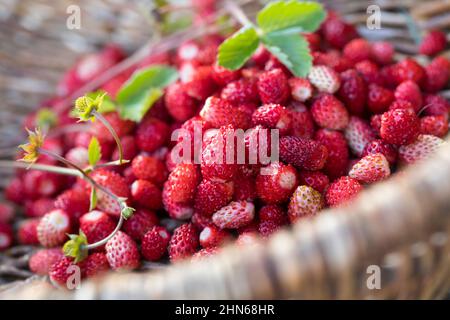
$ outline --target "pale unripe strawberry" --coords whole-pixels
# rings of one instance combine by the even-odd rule
[[[54,247],[62,244],[66,240],[68,239],[66,234],[70,232],[70,219],[68,215],[64,210],[56,209],[43,216],[37,227],[37,235],[40,243],[45,247]]]
[[[235,201],[237,202],[232,202],[228,205],[215,212],[212,217],[212,220],[215,225],[222,229],[236,229],[244,226],[249,224],[253,220],[255,213],[255,208],[253,203],[245,201]]]
[[[310,217],[316,215],[319,211],[323,209],[324,205],[324,200],[322,197],[321,193],[310,187],[305,185],[297,187],[291,198],[288,209],[288,214],[289,220],[293,223],[299,219],[305,217]]]
[[[105,247],[106,251],[106,256],[109,263],[112,269],[118,271],[131,270],[135,269],[139,266],[140,262],[140,257],[137,245],[132,238],[122,231],[118,231],[107,243]]]
[[[382,180],[386,178],[390,175],[390,170],[389,163],[384,155],[380,153],[369,155],[364,157],[355,164],[350,171],[349,174],[350,177],[356,179],[361,182],[366,183],[371,183],[376,182]]]
[[[376,137],[375,133],[370,125],[364,120],[358,117],[354,116],[350,118],[350,122],[345,130],[345,137],[352,152],[359,157],[361,156],[367,144],[373,141]]]
[[[203,248],[222,246],[230,237],[230,235],[227,231],[217,228],[219,227],[213,226],[206,226],[201,232],[199,236],[200,244]]]
[[[399,161],[406,164],[411,164],[428,158],[439,149],[442,145],[446,143],[445,141],[435,136],[429,135],[419,135],[416,141],[410,144],[403,146],[399,147]]]
[[[339,76],[336,71],[326,66],[320,65],[318,66],[313,66],[310,71],[308,78],[312,85],[317,88],[318,91],[327,93],[332,94],[338,91],[340,87],[341,82]]]

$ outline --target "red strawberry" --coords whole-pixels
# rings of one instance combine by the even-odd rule
[[[167,181],[164,185],[164,192],[169,196],[171,200],[177,203],[191,203],[194,199],[196,188],[200,181],[200,175],[198,170],[198,166],[191,164],[179,164],[170,174]]]
[[[0,222],[6,223],[12,220],[13,219],[15,214],[14,209],[10,204],[6,203],[0,203]]]
[[[218,247],[222,245],[229,240],[230,236],[230,235],[227,231],[220,229],[217,227],[213,225],[204,228],[200,233],[199,238],[200,244],[203,248],[214,247]]]
[[[335,207],[348,202],[352,201],[363,188],[359,182],[355,179],[346,176],[345,175],[331,184],[328,189],[325,196],[327,204],[330,206]]]
[[[87,236],[88,243],[92,244],[101,240],[107,237],[115,229],[116,225],[114,221],[109,215],[101,211],[95,210],[83,215],[80,219],[80,230]],[[101,249],[105,248],[103,246]]]
[[[439,30],[430,30],[425,36],[422,40],[421,45],[420,43],[419,50],[420,54],[429,55],[427,56],[432,56],[437,54],[445,49],[447,44],[446,34],[443,32]]]
[[[422,109],[425,115],[430,116],[436,116],[443,115],[447,120],[450,109],[450,105],[448,101],[443,97],[439,95],[438,95],[429,94],[425,96],[424,103],[424,108]]]
[[[10,181],[5,190],[5,198],[17,204],[21,204],[24,200],[23,193],[24,195],[24,188],[22,180],[19,178],[15,178]]]
[[[142,238],[141,251],[143,257],[147,260],[152,261],[156,261],[160,259],[164,255],[167,250],[168,245],[170,240],[170,235],[168,231],[163,227],[159,226],[155,226],[149,230]]]
[[[406,100],[396,100],[389,106],[388,110],[405,109],[410,109],[416,112],[412,103]]]
[[[313,52],[313,56],[314,60],[313,61],[314,65],[324,65],[331,68],[337,72],[343,72],[353,67],[353,65],[349,59],[341,55],[340,51],[334,50],[330,50],[326,52]]]
[[[349,146],[351,151],[356,155],[360,157],[366,145],[375,139],[375,134],[373,130],[369,124],[364,120],[360,118],[354,116],[350,118],[350,122],[345,130],[345,136],[347,140]]]
[[[236,201],[253,201],[256,197],[256,188],[255,181],[253,177],[245,176],[243,174],[239,174],[234,180],[234,189],[233,200]]]
[[[441,56],[435,58],[426,66],[425,71],[425,83],[424,87],[427,92],[436,92],[442,89],[447,85],[450,78],[450,61],[448,58]]]
[[[105,253],[101,252],[97,252],[90,254],[87,258],[80,263],[80,265],[83,276],[87,277],[91,277],[99,275],[109,270],[109,265],[108,260]]]
[[[419,135],[416,141],[410,144],[401,146],[399,149],[399,159],[401,163],[410,164],[426,159],[438,150],[441,146],[445,144],[445,141],[437,137],[430,135]]]
[[[420,130],[420,121],[413,110],[409,109],[397,109],[386,112],[382,115],[380,133],[382,139],[389,143],[399,145],[406,145],[412,143],[416,139],[419,134]]]
[[[140,241],[145,234],[149,230],[159,223],[159,219],[153,211],[142,209],[138,209],[133,215],[124,222],[123,227],[123,231],[132,238],[136,241]]]
[[[372,44],[372,46],[371,57],[378,63],[383,65],[391,63],[393,59],[394,53],[394,48],[392,44],[386,41],[377,41]]]
[[[170,134],[170,130],[168,125],[164,122],[158,119],[151,117],[146,117],[138,126],[136,132],[136,143],[139,149],[146,152],[152,152],[156,150],[162,146],[166,144],[169,139]]]
[[[254,126],[260,125],[266,128],[273,129],[280,129],[280,135],[287,134],[291,128],[291,117],[289,111],[284,107],[278,104],[267,104],[260,107],[253,113],[252,118],[252,122]]]
[[[136,178],[150,181],[158,186],[162,185],[167,178],[167,171],[163,162],[155,157],[143,155],[137,155],[133,160],[131,164],[132,169],[134,174]]]
[[[13,230],[9,224],[0,222],[0,251],[2,251],[6,249],[12,245],[14,240],[13,234]]]
[[[288,100],[290,96],[290,88],[288,83],[288,79],[284,72],[280,69],[275,69],[268,71],[264,72],[259,76],[257,85],[258,89],[258,92],[262,102],[265,104],[275,103],[276,104],[282,104]]]
[[[110,112],[103,115],[109,123],[114,129],[114,130],[119,137],[122,137],[128,134],[133,130],[135,125],[133,121],[127,120],[122,119],[117,112]],[[92,129],[99,141],[105,141],[114,142],[114,138],[109,131],[104,125],[101,121],[95,121],[93,124],[93,129]]]
[[[269,51],[262,45],[260,45],[254,53],[251,58],[252,62],[261,67],[263,67],[267,62],[270,59],[271,55]]]
[[[354,26],[350,24],[345,22],[341,19],[337,17],[333,16],[334,17],[328,17],[322,26],[322,30],[326,41],[332,46],[339,49],[343,48],[348,42],[357,37],[357,32]]]
[[[304,102],[311,98],[313,93],[313,88],[311,84],[307,79],[294,77],[296,78],[290,78],[288,82],[291,90],[291,94],[292,98],[298,101],[303,102]]]
[[[91,174],[92,179],[97,183],[107,189],[115,195],[119,197],[128,198],[129,196],[129,189],[124,178],[118,174],[114,172],[106,170],[97,170]],[[98,200],[97,205],[98,209],[115,216],[119,216],[121,211],[119,205],[116,200],[107,194],[102,191],[97,190],[97,196]]]
[[[41,171],[30,170],[26,172],[23,178],[23,184],[25,195],[30,198],[33,199],[44,197],[49,197],[55,194],[60,190],[63,185],[65,180],[59,175],[53,173]]]
[[[181,260],[193,255],[196,251],[199,244],[199,236],[197,231],[194,226],[190,223],[186,223],[175,229],[169,243],[168,251],[170,260],[175,261]]]
[[[203,215],[207,216],[211,216],[215,212],[222,207],[226,205],[232,200],[234,188],[233,187],[233,182],[219,182],[204,180],[197,186],[197,192],[195,198],[194,207],[195,211]]]
[[[218,65],[214,65],[212,68],[212,77],[216,83],[220,86],[224,86],[231,82],[239,79],[240,75],[240,71],[238,70],[229,70],[223,67]]]
[[[316,132],[316,140],[326,147],[328,151],[328,159],[325,164],[324,171],[328,174],[332,180],[343,175],[345,171],[349,157],[349,153],[346,140],[344,136],[341,132],[324,129],[322,129]]]
[[[131,185],[131,193],[133,201],[141,206],[151,210],[157,210],[162,208],[162,199],[161,190],[152,183],[146,180],[138,180],[134,181]]]
[[[311,114],[305,106],[298,103],[292,103],[291,105],[293,109],[291,112],[292,125],[291,134],[298,137],[305,138],[313,138],[315,129],[314,126],[314,122]]]
[[[356,70],[351,69],[341,73],[341,84],[340,88],[338,92],[340,99],[345,105],[348,109],[351,114],[360,115],[364,112],[364,108],[366,103],[367,93],[367,88],[366,84],[364,80],[359,74]]]
[[[17,236],[19,243],[26,245],[34,245],[39,244],[39,242],[37,234],[37,227],[40,221],[39,219],[25,219],[27,220],[23,220],[20,224],[17,232]]]
[[[202,119],[206,121],[207,125],[213,128],[218,128],[227,125],[231,125],[237,128],[241,128],[245,129],[250,126],[250,118],[248,114],[241,109],[235,107],[229,101],[215,97],[211,97],[206,100],[204,105],[199,114],[202,118]]]
[[[136,244],[131,237],[122,231],[118,231],[106,244],[106,256],[110,266],[114,270],[118,271],[127,270],[132,270],[138,268],[140,264],[140,260],[138,248]]]
[[[182,84],[176,83],[169,86],[166,90],[165,97],[164,99],[166,107],[170,114],[176,121],[183,122],[194,116],[196,112],[197,108],[197,103],[195,99],[186,94],[185,90]]]
[[[410,58],[408,58],[399,62],[393,66],[392,72],[393,80],[398,84],[404,81],[409,80],[416,82],[419,85],[423,84],[425,77],[425,71],[423,67],[414,60]]]
[[[45,247],[54,247],[59,245],[63,243],[67,238],[67,233],[69,233],[71,229],[70,223],[70,219],[67,213],[60,209],[55,209],[42,217],[37,227],[37,236],[41,244]]]
[[[213,214],[212,219],[213,223],[221,229],[236,229],[247,225],[252,222],[255,213],[255,209],[253,203],[245,201],[238,201],[236,202],[232,202],[226,206],[217,211]]]
[[[348,58],[354,63],[356,63],[370,58],[372,52],[372,48],[370,43],[366,40],[361,38],[358,38],[351,41],[347,44],[346,45],[343,50],[343,54]]]
[[[409,101],[412,105],[417,114],[421,108],[423,103],[422,95],[420,89],[416,83],[410,80],[408,80],[399,84],[396,89],[394,94],[397,100],[404,100]]]
[[[213,223],[210,217],[207,217],[198,213],[194,213],[192,216],[191,220],[193,224],[199,232],[200,231],[204,229],[204,228],[208,226],[213,225]]]
[[[363,61],[356,63],[354,67],[357,72],[361,75],[367,84],[371,84],[384,85],[384,81],[382,73],[379,68],[376,64],[369,60],[363,60]]]
[[[323,193],[328,186],[330,182],[328,176],[323,173],[320,171],[301,171],[299,175],[299,180],[301,185],[305,185],[311,187],[321,193]]]
[[[204,100],[208,97],[214,92],[215,88],[215,83],[212,77],[212,68],[208,66],[202,66],[196,68],[193,72],[185,76],[181,76],[181,80],[185,89],[187,94],[192,97],[198,100]]]
[[[79,265],[75,264],[72,258],[63,256],[58,260],[50,266],[48,274],[51,282],[56,285],[67,287],[70,278],[77,279],[81,279],[82,275],[81,273],[81,269]],[[79,269],[74,268],[76,265]]]
[[[292,136],[285,136],[280,138],[280,157],[282,161],[303,169],[310,170],[318,170],[324,167],[328,154],[326,147],[319,143],[310,139],[305,139]]]
[[[258,89],[256,81],[252,79],[241,79],[229,83],[222,89],[221,94],[221,98],[235,105],[246,103],[259,103]]]
[[[432,135],[442,138],[446,136],[448,132],[449,124],[447,118],[443,115],[439,115],[441,116],[426,116],[420,119],[421,124],[420,125],[420,130],[421,134],[425,134]]]
[[[290,201],[288,211],[288,216],[291,223],[293,223],[299,219],[305,217],[310,217],[316,215],[324,206],[324,201],[322,197],[321,193],[311,187],[303,185],[298,187],[293,194]]]
[[[52,265],[61,260],[64,256],[61,248],[53,248],[49,249],[43,249],[39,250],[32,255],[29,260],[28,264],[31,271],[36,274],[44,276],[48,274]]]
[[[369,109],[372,113],[376,113],[378,114],[387,111],[389,107],[394,100],[394,95],[391,90],[382,87],[375,84],[370,84],[368,89],[367,104]]]
[[[90,203],[90,196],[88,192],[84,190],[70,189],[65,191],[58,196],[54,202],[54,206],[56,209],[60,209],[64,211],[70,216],[71,222],[73,226],[78,226],[78,220],[81,216],[89,211]]]
[[[338,73],[331,68],[323,65],[313,66],[310,70],[308,75],[308,79],[313,86],[320,92],[329,93],[327,94],[332,94],[338,91],[341,85],[341,81]]]
[[[362,154],[362,158],[368,155],[381,154],[383,154],[391,165],[396,163],[398,153],[396,148],[392,145],[387,143],[380,139],[377,139],[367,144]]]
[[[379,132],[381,127],[381,122],[382,114],[376,114],[372,116],[370,120],[370,125],[374,132],[379,136]]]
[[[390,170],[389,163],[384,155],[380,153],[368,155],[359,160],[352,168],[349,173],[349,176],[363,183],[371,183],[383,180],[390,175]]]
[[[259,214],[258,232],[264,237],[267,237],[278,230],[282,227],[287,224],[287,217],[286,213],[280,206],[274,205],[266,205],[260,209]]]
[[[290,165],[286,165],[280,162],[275,162],[262,169],[256,180],[256,188],[258,196],[261,200],[268,204],[278,204],[287,201],[292,193],[298,185],[297,171]]]
[[[318,125],[324,128],[332,129],[337,130],[343,130],[348,124],[349,120],[349,116],[344,104],[332,95],[324,94],[317,98],[314,102],[311,108],[311,112],[314,120]]]

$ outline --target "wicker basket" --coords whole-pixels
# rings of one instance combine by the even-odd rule
[[[450,143],[437,154],[424,163],[413,166],[390,180],[367,189],[350,207],[327,210],[314,219],[295,225],[293,229],[279,232],[266,243],[250,247],[229,247],[216,256],[204,261],[177,264],[158,271],[123,274],[109,274],[101,278],[84,282],[80,290],[70,291],[55,290],[46,280],[31,275],[27,270],[27,257],[33,248],[17,247],[0,256],[0,282],[18,280],[0,288],[0,298],[41,299],[81,298],[86,299],[264,299],[273,298],[330,299],[388,298],[415,299],[443,298],[449,293],[450,285]],[[0,0],[0,42],[8,44],[0,47],[0,68],[5,71],[0,76],[0,89],[3,105],[0,111],[0,135],[7,138],[0,141],[2,157],[8,157],[9,147],[18,143],[21,137],[17,136],[22,118],[37,106],[42,99],[50,94],[59,76],[81,53],[91,51],[107,42],[114,41],[124,45],[137,58],[150,50],[167,50],[167,41],[155,43],[151,33],[146,34],[141,31],[147,15],[138,16],[137,11],[150,7],[145,1],[122,2],[118,1],[78,1],[86,14],[86,27],[77,32],[61,31],[55,32],[55,26],[65,25],[67,1],[22,1],[20,5],[14,2]],[[425,1],[409,0],[387,1],[332,0],[324,2],[330,7],[342,13],[347,20],[357,25],[360,32],[369,39],[385,39],[395,44],[400,59],[405,55],[416,55],[417,47],[414,39],[419,31],[434,28],[450,29],[450,0]],[[382,10],[382,30],[368,32],[365,26],[367,4],[378,4]],[[381,288],[369,289],[370,275],[381,271]],[[198,35],[198,31],[191,30],[171,36],[170,43],[178,43],[179,39]],[[36,15],[37,10],[47,16],[37,27],[27,15]],[[238,1],[251,11],[254,1]],[[449,90],[440,93],[450,98]],[[152,270],[160,265],[150,265]],[[143,43],[148,44],[138,50]]]

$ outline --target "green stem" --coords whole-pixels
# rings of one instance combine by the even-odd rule
[[[120,217],[115,229],[105,238],[99,241],[92,244],[88,244],[88,245],[84,247],[84,249],[89,250],[105,245],[121,228],[124,220],[123,215],[120,215]]]
[[[54,173],[71,176],[80,177],[84,177],[76,170],[68,168],[54,166],[52,165],[48,165],[36,163],[32,165],[32,169]],[[29,168],[29,163],[14,161],[0,160],[0,167],[7,168],[21,168],[25,169]]]
[[[113,137],[117,145],[119,154],[119,165],[123,164],[124,163],[123,156],[123,150],[121,142],[116,132],[109,122],[108,122],[106,118],[98,112],[94,110],[92,113],[102,124],[106,127]]]

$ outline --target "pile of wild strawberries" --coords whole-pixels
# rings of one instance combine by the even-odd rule
[[[217,48],[224,39],[218,35],[208,35],[198,41],[188,41],[172,52],[150,56],[133,68],[113,78],[101,87],[112,97],[135,70],[154,64],[169,64],[178,68],[180,79],[169,87],[140,123],[121,119],[117,111],[103,114],[120,137],[129,164],[95,170],[90,176],[117,196],[125,197],[137,211],[107,244],[93,251],[79,265],[84,278],[108,269],[127,270],[138,268],[142,259],[153,261],[168,259],[175,261],[191,257],[200,258],[217,253],[223,244],[234,240],[239,244],[253,243],[260,235],[263,239],[285,225],[316,215],[325,207],[335,207],[349,202],[368,185],[387,178],[401,166],[426,158],[443,143],[448,130],[449,103],[437,93],[448,84],[450,76],[450,60],[437,55],[446,47],[445,35],[438,31],[429,32],[420,47],[420,52],[430,57],[430,62],[424,67],[410,57],[395,63],[393,46],[385,42],[370,43],[359,37],[354,27],[346,23],[331,12],[317,33],[306,34],[315,61],[308,78],[297,78],[264,48],[260,48],[241,70],[231,71],[216,65]],[[61,247],[67,239],[66,234],[83,231],[90,243],[103,239],[114,230],[121,210],[108,195],[100,193],[96,210],[89,212],[90,188],[86,181],[42,171],[20,169],[5,191],[6,199],[23,207],[25,218],[15,232],[17,243],[43,246],[30,258],[29,267],[35,273],[49,276],[54,283],[64,284],[68,276],[65,269],[75,263],[71,258],[62,256]],[[279,149],[280,161],[268,164],[271,174],[261,174],[262,164],[208,163],[208,159],[225,147],[221,140],[228,130],[246,129],[248,136],[258,136],[262,129],[278,129],[280,134]],[[58,113],[58,130],[76,122],[59,104],[62,99],[124,58],[122,51],[113,45],[101,52],[84,58],[66,73],[58,88],[58,96],[42,105]],[[118,160],[118,152],[112,136],[101,122],[97,121],[77,132],[68,131],[58,135],[48,135],[43,147],[65,157],[82,167],[88,164],[87,147],[93,134],[100,140],[103,162]],[[200,125],[204,134],[200,165],[190,161],[174,163],[172,150],[180,141],[171,141],[171,132],[181,127],[193,134],[194,124]],[[11,204],[0,204],[0,251],[12,245],[14,236],[10,223],[14,216]],[[59,165],[53,158],[41,156],[38,163]],[[31,129],[35,124],[35,115],[31,115],[23,126]]]

